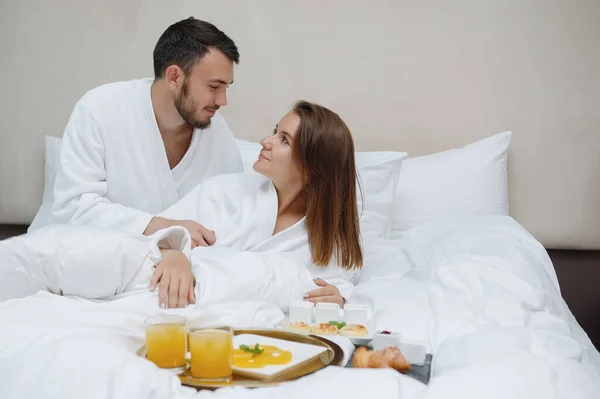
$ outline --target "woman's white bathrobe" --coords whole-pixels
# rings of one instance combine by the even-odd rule
[[[337,266],[333,260],[328,267],[316,266],[312,260],[304,218],[292,226],[283,231],[273,235],[277,219],[278,207],[277,193],[271,180],[255,173],[242,173],[215,176],[203,182],[179,201],[159,215],[171,219],[189,219],[197,221],[207,228],[215,231],[217,240],[214,246],[196,248],[190,254],[195,273],[201,278],[205,269],[217,267],[223,274],[234,273],[254,273],[249,279],[272,278],[295,268],[308,271],[312,279],[320,278],[337,287],[344,298],[348,298],[353,288],[353,281],[356,271],[349,271]],[[304,290],[319,288],[307,281],[303,283]],[[301,299],[305,291],[297,294]],[[201,297],[209,294],[200,292]]]
[[[58,225],[46,227],[25,235],[0,242],[0,300],[26,296],[41,290],[87,298],[108,299],[139,293],[147,294],[151,274],[161,257],[159,246],[180,249],[189,256],[196,281],[197,306],[248,301],[262,301],[274,304],[285,311],[290,301],[301,300],[305,292],[318,288],[312,280],[318,277],[337,286],[344,297],[348,297],[353,289],[354,271],[347,271],[336,266],[320,267],[312,264],[310,250],[303,220],[276,235],[272,235],[277,217],[277,194],[271,181],[255,173],[217,175],[203,182],[177,203],[165,211],[162,216],[196,220],[217,233],[217,243],[211,247],[199,247],[192,250],[189,233],[183,227],[174,227],[160,231],[149,237],[113,230],[88,226]]]

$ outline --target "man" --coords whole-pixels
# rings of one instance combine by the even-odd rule
[[[225,120],[216,112],[227,103],[226,89],[233,81],[233,63],[239,63],[238,49],[232,40],[213,25],[190,17],[172,25],[161,35],[154,50],[154,79],[144,79],[107,84],[94,89],[85,94],[76,105],[64,132],[60,163],[54,188],[53,218],[56,223],[82,224],[112,228],[148,235],[166,227],[177,225],[185,226],[191,233],[194,245],[212,245],[215,241],[215,234],[194,221],[180,221],[154,217],[182,197],[201,181],[215,174],[242,172],[243,168],[235,140]]]

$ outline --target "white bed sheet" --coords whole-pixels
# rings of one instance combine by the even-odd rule
[[[413,229],[402,242],[382,241],[367,250],[367,266],[361,274],[351,302],[367,302],[371,307],[377,329],[399,331],[407,338],[427,341],[433,357],[432,377],[424,398],[600,398],[600,355],[574,318],[561,296],[557,278],[551,262],[544,247],[509,216],[465,216],[438,218]]]
[[[102,302],[55,295],[44,292],[0,303],[0,398],[132,398],[217,397],[221,398],[322,397],[333,395],[346,398],[444,398],[598,398],[600,393],[600,355],[576,322],[561,297],[555,273],[543,247],[510,217],[480,216],[437,219],[414,229],[402,240],[373,243],[366,250],[366,263],[350,302],[369,303],[376,328],[400,331],[405,337],[427,340],[434,356],[432,378],[428,386],[389,370],[356,370],[333,367],[281,387],[260,390],[226,389],[214,392],[200,392],[181,386],[176,378],[134,354],[143,341],[143,318],[161,311],[154,308],[155,297],[141,292]],[[238,326],[270,327],[280,321],[284,314],[274,305],[259,302],[215,304],[202,309],[192,308],[175,310],[198,322],[230,322]],[[115,253],[144,265],[146,257],[136,253],[137,244]],[[4,254],[0,250],[0,262],[27,261],[28,250],[7,259],[5,242]],[[93,257],[94,252],[81,252]]]

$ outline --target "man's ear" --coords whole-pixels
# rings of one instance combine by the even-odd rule
[[[175,65],[171,65],[166,68],[165,73],[165,79],[168,85],[173,89],[181,87],[185,78],[185,75],[183,71],[179,66]]]

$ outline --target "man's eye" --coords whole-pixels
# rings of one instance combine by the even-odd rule
[[[209,86],[210,88],[214,89],[218,89],[219,86],[211,86],[213,85]]]

